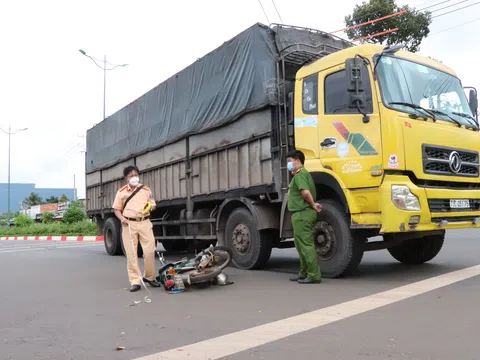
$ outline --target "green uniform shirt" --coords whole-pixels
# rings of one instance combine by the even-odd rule
[[[310,173],[302,166],[298,172],[294,175],[292,180],[289,185],[288,195],[288,211],[294,212],[304,210],[308,208],[312,208],[303,198],[301,194],[301,190],[310,190],[314,203],[316,200],[316,190],[314,182],[312,177]]]

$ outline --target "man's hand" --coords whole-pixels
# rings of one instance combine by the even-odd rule
[[[316,204],[315,202],[314,207],[317,212],[320,212],[322,208],[321,204],[317,203]]]
[[[117,218],[121,221],[122,225],[127,225],[129,224],[127,219],[123,216],[121,211],[117,209],[114,209],[114,212]]]

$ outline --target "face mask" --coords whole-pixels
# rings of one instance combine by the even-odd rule
[[[139,177],[135,177],[137,176],[133,177],[129,180],[129,184],[133,186],[136,186],[139,182]]]
[[[291,172],[294,171],[294,167],[293,162],[288,162],[287,165],[288,172],[289,171]]]

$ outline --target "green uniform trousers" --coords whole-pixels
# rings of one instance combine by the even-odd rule
[[[317,259],[317,255],[313,238],[313,226],[315,225],[317,218],[317,212],[313,209],[306,209],[301,211],[295,212],[292,215],[292,222],[294,233],[294,243],[300,258],[300,271],[299,275],[302,277],[307,277],[313,280],[319,280],[321,276],[320,268]]]

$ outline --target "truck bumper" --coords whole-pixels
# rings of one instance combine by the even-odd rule
[[[424,188],[415,186],[407,176],[385,176],[384,181],[380,188],[381,229],[379,233],[392,233],[418,231],[423,231],[472,228],[480,228],[480,190],[452,190],[440,188]],[[392,195],[392,186],[399,186],[404,189],[404,193],[409,192],[417,197],[420,210],[407,210],[400,208],[398,197]],[[469,200],[469,208],[450,208],[450,199]]]

